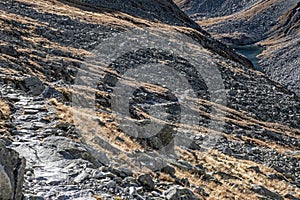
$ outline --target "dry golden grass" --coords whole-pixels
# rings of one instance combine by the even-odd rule
[[[13,75],[17,76],[21,73],[20,72],[13,69],[8,68],[4,68],[0,67],[0,73],[2,74],[9,75]],[[5,55],[0,55],[0,62],[3,63],[14,63],[9,59],[13,59],[12,57]]]
[[[50,105],[54,106],[56,109],[56,116],[59,120],[63,120],[64,122],[73,123],[74,123],[73,116],[72,112],[70,107],[66,106],[63,104],[57,101],[57,99],[53,98],[51,99],[49,99],[49,101]]]
[[[0,98],[0,109],[1,107],[0,114],[0,120],[4,120],[8,119],[11,112],[10,108],[6,101]]]
[[[266,178],[266,174],[277,173],[276,171],[260,164],[249,161],[238,160],[229,156],[223,154],[217,151],[211,151],[202,153],[197,151],[191,152],[181,149],[177,149],[177,152],[180,158],[195,165],[200,163],[205,167],[208,173],[213,173],[214,178],[221,182],[222,185],[212,182],[202,181],[201,177],[181,169],[176,168],[176,176],[179,178],[188,178],[191,183],[195,185],[202,186],[210,195],[209,199],[258,199],[256,195],[250,189],[249,184],[255,184],[262,185],[271,190],[279,192],[282,196],[291,191],[298,192],[299,194],[299,190],[292,187],[286,182],[275,180],[269,180]],[[112,119],[112,121],[107,123],[92,135],[90,135],[85,127],[91,127],[87,124],[80,128],[87,132],[83,136],[86,141],[90,141],[92,137],[98,134],[121,152],[124,151],[131,152],[137,149],[142,149],[142,147],[140,146],[123,133],[117,130],[117,125],[114,120],[115,116],[109,114],[97,113],[97,117],[102,121],[106,119]],[[72,117],[74,113],[78,113],[83,116],[83,121],[89,115],[89,111],[79,110],[73,110],[74,108],[69,107],[57,102],[56,100],[52,99],[51,102],[57,109],[58,117],[62,120],[69,120],[69,122],[74,123]],[[251,138],[243,137],[243,141],[251,141],[261,146],[266,146],[270,148],[274,148],[280,152],[280,146]],[[223,172],[237,177],[241,179],[223,179],[214,172]],[[220,109],[224,109],[239,116],[243,119],[248,119],[244,114],[228,108],[218,105]],[[159,175],[159,179],[164,182],[172,182],[175,180],[168,175],[161,173]],[[249,168],[257,165],[262,173],[257,173]],[[119,156],[119,160],[130,161],[124,153]],[[118,142],[113,139],[117,136],[123,138],[126,142]],[[106,150],[92,143],[89,143],[97,149],[104,151]],[[211,104],[211,102],[205,102],[205,100],[198,100],[203,104]],[[137,174],[141,172],[145,172],[146,168],[142,170],[137,170]],[[263,123],[264,127],[268,128],[267,124]],[[280,128],[287,129],[289,128],[279,126]],[[285,147],[282,151],[286,151]]]
[[[160,181],[167,182],[173,182],[176,180],[173,178],[168,174],[163,173],[159,172],[158,174]]]
[[[194,99],[187,97],[187,99],[193,101],[194,103],[188,106],[193,110],[197,111],[203,116],[209,117],[214,120],[219,121],[223,121],[243,127],[251,129],[252,126],[257,126],[264,129],[280,134],[287,135],[291,137],[300,138],[300,130],[291,128],[280,124],[260,121],[256,119],[247,116],[245,111],[238,111],[219,104],[214,103],[203,99]],[[237,138],[233,136],[222,133],[209,129],[200,126],[192,127],[186,124],[177,124],[178,126],[186,128],[190,130],[196,134],[200,132],[203,133],[213,133],[217,135],[221,135],[225,137],[230,140],[246,141],[265,147],[273,149],[280,153],[286,154],[287,150],[293,151],[296,149],[289,147],[284,147],[275,143],[276,142],[263,141],[247,137]],[[126,76],[124,81],[121,82],[124,84],[134,86],[141,85],[150,92],[159,94],[163,94],[167,89],[157,86],[139,82],[132,80],[126,80]],[[213,116],[209,113],[199,110],[199,106],[213,106],[217,111],[217,112],[223,114],[220,116]],[[94,93],[98,93],[102,96],[107,94],[90,88],[80,88],[76,91],[69,89],[68,93],[72,93],[76,92],[78,95],[82,91]],[[104,71],[108,72],[106,68],[95,65],[85,63],[85,65],[90,65],[91,69],[96,73],[103,74]],[[166,122],[160,120],[152,117],[147,114],[140,111],[140,114],[147,118],[148,118],[161,124],[165,124]],[[70,119],[72,118],[64,116],[69,112],[62,111],[58,118],[62,119]],[[105,120],[106,117],[115,121],[115,117],[111,115],[105,115],[101,114],[101,120]],[[117,129],[113,129],[118,125],[114,123],[114,127],[110,127],[113,128],[105,131],[107,132],[113,132]],[[109,73],[116,74],[116,72],[109,70]],[[130,142],[132,147],[137,147],[131,142]],[[109,140],[112,138],[108,137],[107,139]],[[113,136],[117,133],[112,133]],[[84,93],[80,94],[84,96]],[[87,129],[86,132],[90,132]],[[93,99],[90,99],[91,102]]]
[[[105,200],[100,196],[95,194],[94,196],[93,194],[93,198],[95,198],[97,200]]]
[[[219,111],[217,112],[223,112],[224,115],[228,115],[233,119],[231,119],[233,122],[240,123],[240,125],[249,126],[253,125],[257,125],[268,130],[283,134],[290,135],[288,136],[299,138],[300,130],[298,129],[291,128],[288,126],[283,125],[276,123],[260,121],[251,117],[248,117],[244,112],[232,109],[223,105],[214,103],[206,100],[200,99],[196,99],[194,100],[200,103],[198,104],[213,106]],[[229,118],[226,119],[230,120]]]
[[[194,174],[176,168],[176,175],[180,178],[189,178],[190,182],[196,185],[204,187],[204,188],[210,195],[209,199],[258,199],[255,194],[251,191],[249,186],[252,184],[262,185],[271,190],[276,191],[282,195],[284,195],[292,191],[299,195],[300,190],[292,186],[284,181],[274,180],[270,180],[266,178],[266,174],[279,174],[275,170],[267,167],[261,164],[249,161],[243,160],[238,160],[232,157],[223,154],[217,151],[213,150],[206,152],[202,152],[194,151],[192,155],[190,152],[184,152],[184,150],[181,150],[182,159],[188,161],[193,164],[201,164],[204,166],[208,173],[212,173],[213,177],[222,183],[222,186],[212,181],[208,183],[207,181],[203,181],[200,177]],[[240,179],[225,179],[216,174],[216,172],[223,172],[236,177]],[[253,170],[249,168],[257,165],[262,173],[257,173]],[[196,154],[197,159],[194,158]]]
[[[56,49],[66,53],[70,53],[76,56],[81,57],[86,57],[92,55],[89,52],[81,49],[77,49],[70,47],[66,47],[54,42],[48,40],[48,39],[34,33],[35,28],[42,26],[48,26],[48,24],[44,22],[38,21],[32,18],[26,17],[11,13],[7,13],[0,15],[0,24],[2,29],[12,33],[17,32],[21,34],[21,39],[30,45],[27,47],[20,46],[16,47],[18,52],[22,54],[27,54],[29,57],[25,66],[18,58],[4,54],[0,54],[0,60],[11,64],[20,66],[20,70],[17,71],[12,69],[6,68],[0,68],[0,72],[7,75],[19,75],[23,73],[34,75],[38,77],[42,80],[46,80],[43,73],[43,67],[34,60],[39,60],[45,63],[57,59],[61,58],[57,56],[49,56],[48,54],[46,58],[37,56],[32,54],[32,50],[42,46],[42,48],[47,49]],[[12,26],[6,22],[9,21],[14,21],[21,24],[26,25],[26,29],[19,28],[18,26]],[[8,44],[4,42],[0,40],[0,44]],[[39,2],[44,2],[42,1],[36,1]]]
[[[115,149],[118,151],[118,158],[127,162],[129,159],[126,155],[126,153],[131,152],[135,150],[142,150],[142,147],[137,143],[133,141],[130,137],[119,130],[116,122],[115,121],[115,117],[111,114],[102,113],[93,111],[86,109],[81,109],[68,106],[64,105],[60,103],[55,99],[50,99],[50,104],[54,106],[56,109],[57,118],[62,121],[71,123],[76,125],[78,129],[80,129],[82,133],[82,139],[96,149],[107,152],[108,155],[113,156],[117,152],[111,152],[107,149],[100,145],[93,142],[92,141],[95,137],[99,137],[111,145]],[[99,121],[106,122],[104,126],[98,124]],[[122,138],[123,141],[116,140],[116,137]],[[131,167],[136,168],[136,165]]]
[[[5,126],[5,121],[8,120],[11,113],[10,107],[9,107],[8,103],[4,100],[0,98],[0,137],[3,134],[7,134],[8,132]]]
[[[257,57],[261,58],[265,57],[266,58],[275,58],[273,57],[277,54],[273,52],[275,52],[282,49],[290,49],[290,43],[288,43],[296,37],[292,36],[288,36],[282,37],[282,35],[274,35],[274,36],[260,42],[257,44],[265,46],[265,50]]]

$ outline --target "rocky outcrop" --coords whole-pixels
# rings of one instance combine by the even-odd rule
[[[0,199],[5,200],[21,200],[22,198],[22,190],[24,177],[25,167],[25,160],[24,158],[20,158],[18,153],[16,151],[6,147],[6,142],[2,140],[0,140]]]

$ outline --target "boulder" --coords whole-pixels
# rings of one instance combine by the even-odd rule
[[[47,86],[44,91],[40,94],[43,98],[53,98],[62,99],[63,97],[63,95],[54,88],[52,87]]]
[[[164,192],[165,198],[168,200],[198,200],[199,198],[195,196],[193,192],[190,190],[186,188],[182,187],[175,186],[170,188]]]
[[[25,159],[23,158],[19,158],[19,154],[15,151],[6,147],[4,141],[0,139],[0,199],[3,200],[10,200],[12,199],[17,200],[21,200],[22,198],[22,187],[24,178],[25,164]]]
[[[64,137],[56,136],[52,136],[45,139],[44,142],[48,144],[52,144],[57,147],[56,148],[57,152],[65,159],[70,160],[80,159],[88,161],[96,168],[100,167],[103,165],[108,165],[110,161],[109,160],[104,152],[101,152],[97,151],[90,147],[84,144],[75,142],[72,140]],[[46,149],[45,152],[41,151],[40,152],[41,155],[45,154],[46,156],[48,153]]]
[[[16,51],[14,47],[7,45],[0,45],[0,53],[2,53],[10,56],[17,57],[18,57],[19,53]]]
[[[282,196],[275,192],[273,192],[269,190],[263,186],[257,185],[252,185],[251,190],[256,193],[260,195],[269,199],[279,200],[283,200],[284,198]]]
[[[172,177],[174,177],[176,172],[175,168],[168,165],[164,167],[161,169],[161,173],[162,172],[166,174],[168,174]]]
[[[145,175],[140,175],[138,178],[138,182],[145,188],[149,190],[153,190],[155,186],[154,182],[150,174],[143,174]]]
[[[174,134],[176,133],[175,128],[171,125],[165,125],[161,130],[160,132],[153,136],[145,139],[146,141],[146,145],[149,147],[155,150],[159,150],[162,153],[168,155],[174,155],[174,139],[175,135]],[[143,142],[141,143],[144,147],[145,145]]]
[[[36,96],[40,95],[45,89],[45,87],[41,80],[38,77],[34,76],[30,76],[25,78],[21,81],[20,85],[21,89],[30,94]]]

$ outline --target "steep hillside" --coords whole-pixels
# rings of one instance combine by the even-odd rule
[[[214,17],[218,17],[232,14],[251,7],[251,6],[257,2],[259,2],[259,0],[248,0],[250,1],[242,0],[218,0],[214,1],[204,0],[175,0],[174,2],[183,10],[190,16],[195,19],[204,17],[209,18]]]
[[[204,1],[185,1],[183,5],[191,3],[197,5],[208,6],[210,7],[208,14],[202,15],[196,19],[201,26],[210,33],[225,42],[244,45],[247,44],[252,44],[268,38],[272,34],[269,30],[277,24],[278,19],[299,1],[295,0],[289,1],[278,0],[264,1],[247,1],[247,3],[240,2],[236,4],[230,4],[226,1],[218,1],[223,8],[220,9],[220,6],[210,5],[209,1],[202,0]],[[228,13],[223,11],[233,9],[237,6],[241,7],[234,12]],[[199,8],[189,15],[194,15],[202,12],[202,8]],[[188,13],[190,12],[188,7],[182,6],[182,9]],[[183,4],[179,2],[179,6]]]
[[[260,56],[260,64],[265,70],[268,75],[273,79],[283,84],[289,89],[296,92],[297,95],[300,96],[300,56],[299,58],[300,52],[299,48],[300,42],[300,2],[294,5],[285,13],[277,20],[277,24],[271,29],[270,33],[270,37],[259,43],[266,47],[264,52]]]
[[[61,2],[67,3],[71,3],[72,5],[79,6],[85,6],[85,9],[98,8],[104,9],[108,12],[114,12],[115,10],[129,14],[129,15],[144,19],[158,22],[162,22],[166,24],[174,25],[178,25],[192,27],[203,33],[205,33],[198,24],[193,21],[186,15],[170,0],[157,1],[149,0],[139,1],[129,0],[125,1],[119,0],[114,1],[96,0],[98,1],[92,0],[61,0]]]
[[[207,1],[177,1],[178,5],[191,16],[195,16],[201,26],[215,37],[228,44],[243,45],[255,44],[261,46],[265,49],[258,58],[262,60],[259,63],[260,67],[273,79],[284,85],[289,89],[300,95],[299,85],[299,54],[298,50],[299,42],[299,1],[294,1],[271,0],[273,1],[248,1],[247,4],[242,2],[235,4],[227,5],[225,1],[218,1],[219,5],[212,5]],[[210,7],[206,14],[201,14],[204,7]],[[202,5],[197,9],[191,9],[195,7],[186,5]],[[227,13],[226,14],[225,10],[229,11],[233,9],[236,11]],[[237,5],[240,9],[234,9]]]
[[[41,1],[19,0],[15,1],[3,0],[0,4],[0,24],[1,28],[0,47],[0,106],[0,129],[1,143],[15,150],[26,159],[26,165],[23,189],[24,199],[231,199],[300,199],[299,149],[300,137],[300,101],[295,95],[253,68],[251,62],[209,35],[193,22],[170,1],[91,1],[57,0]],[[0,159],[1,175],[8,172]],[[0,199],[9,194],[1,190]]]

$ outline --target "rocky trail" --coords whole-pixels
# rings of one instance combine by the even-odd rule
[[[56,119],[55,108],[45,101],[44,95],[49,95],[47,88],[40,96],[36,97],[28,96],[24,92],[13,90],[10,86],[4,85],[1,87],[2,98],[13,103],[13,113],[11,116],[11,136],[5,139],[7,145],[18,152],[20,156],[26,158],[26,166],[23,173],[25,174],[24,179],[23,191],[24,199],[115,199],[116,197],[122,199],[143,199],[147,198],[160,199],[164,199],[163,193],[157,192],[148,193],[147,187],[154,188],[155,184],[149,174],[134,178],[133,173],[129,170],[108,167],[110,161],[103,152],[99,152],[83,143],[79,142],[80,136],[76,131],[73,125],[66,123],[62,123]],[[189,191],[180,187],[168,185],[170,191],[166,191],[165,195],[176,195],[177,191],[186,192],[192,200],[193,194]],[[159,187],[163,187],[161,183]]]
[[[85,159],[80,158],[85,152],[89,152],[83,146],[69,139],[67,136],[72,137],[72,135],[63,131],[64,130],[54,127],[58,120],[55,120],[55,111],[50,108],[42,97],[31,97],[23,93],[11,93],[13,88],[2,88],[2,94],[5,99],[16,102],[14,105],[14,112],[12,116],[12,127],[15,127],[11,131],[12,142],[8,141],[11,147],[19,152],[20,156],[26,157],[26,164],[24,184],[23,188],[25,199],[41,199],[45,198],[72,199],[83,196],[87,197],[93,195],[88,188],[93,188],[90,186],[86,189],[79,183],[85,179],[85,170],[92,170],[93,164]]]

